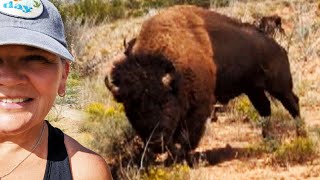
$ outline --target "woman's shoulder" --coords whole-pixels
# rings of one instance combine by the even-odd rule
[[[70,161],[71,169],[73,178],[76,179],[102,179],[111,180],[112,178],[109,168],[106,162],[101,156],[94,152],[86,148],[74,139],[67,135],[65,135],[65,139],[64,140]]]

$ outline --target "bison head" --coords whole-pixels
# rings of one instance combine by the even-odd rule
[[[266,16],[262,17],[259,21],[255,22],[256,27],[262,32],[269,36],[274,37],[275,34],[277,30],[278,31],[282,34],[285,34],[284,29],[282,27],[281,17],[278,16],[278,15],[275,15],[271,16]]]
[[[124,104],[126,115],[133,127],[145,142],[149,139],[155,144],[157,145],[170,142],[172,136],[180,119],[181,109],[179,105],[178,95],[180,79],[178,74],[172,63],[166,58],[160,55],[144,55],[140,54],[136,55],[127,52],[118,56],[114,59],[112,64],[105,79],[105,83],[107,87],[111,92],[116,100]]]

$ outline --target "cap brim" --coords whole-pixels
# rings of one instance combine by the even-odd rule
[[[47,51],[57,55],[65,59],[70,61],[74,61],[73,57],[70,53],[65,46],[64,46],[58,41],[51,37],[44,34],[26,29],[13,27],[2,27],[0,30],[1,34],[0,39],[0,45],[24,45],[36,47]]]

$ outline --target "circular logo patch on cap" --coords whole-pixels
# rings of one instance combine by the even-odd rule
[[[34,18],[38,17],[42,14],[43,10],[43,5],[41,1],[42,0],[0,0],[0,11],[1,13],[16,17],[27,18]]]

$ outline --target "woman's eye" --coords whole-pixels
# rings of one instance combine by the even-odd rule
[[[51,63],[47,58],[39,55],[29,55],[31,56],[27,56],[23,59],[27,62],[31,62],[46,63]]]

